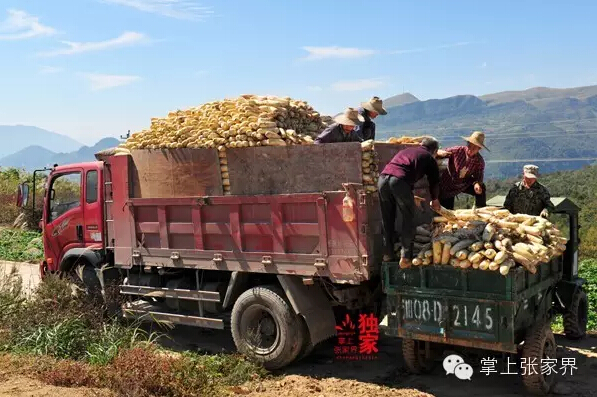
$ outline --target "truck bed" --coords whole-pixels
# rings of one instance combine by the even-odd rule
[[[538,266],[536,275],[519,266],[504,277],[498,271],[484,271],[477,269],[460,269],[449,266],[421,266],[401,270],[396,262],[383,265],[383,279],[388,305],[388,326],[386,332],[394,336],[465,346],[474,346],[491,350],[516,352],[516,345],[524,338],[524,331],[538,319],[546,315],[551,303],[553,288],[562,277],[563,265],[562,257],[557,257]]]
[[[179,149],[152,151],[136,151],[130,156],[110,156],[103,159],[106,170],[105,244],[114,249],[115,265],[125,268],[136,265],[191,268],[329,277],[335,283],[357,284],[379,276],[382,252],[382,224],[377,193],[367,194],[362,189],[361,146],[358,142],[344,144],[232,149],[227,157],[232,189],[232,195],[223,195],[216,149]],[[352,184],[350,191],[355,203],[356,220],[346,224],[342,219],[343,183]],[[376,154],[380,171],[394,154],[407,146],[376,143]],[[427,182],[425,177],[417,184],[415,194],[428,198]],[[417,213],[417,222],[431,219],[430,210]]]

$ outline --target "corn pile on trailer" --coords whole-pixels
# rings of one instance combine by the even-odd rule
[[[132,150],[130,154],[100,153],[96,162],[56,166],[49,174],[42,221],[45,259],[39,264],[42,277],[49,273],[60,272],[80,276],[90,291],[108,292],[113,285],[122,296],[130,298],[123,311],[126,317],[217,329],[230,329],[238,350],[263,362],[268,369],[280,368],[309,353],[314,346],[336,334],[335,307],[370,311],[380,309],[383,296],[381,290],[381,217],[377,193],[368,194],[363,182],[363,153],[360,142],[342,144],[275,147],[226,148],[229,188],[224,192],[218,150],[214,148],[188,148]],[[391,144],[375,144],[376,164],[380,170],[403,146]],[[343,215],[343,203],[348,191],[353,213],[348,222]],[[80,184],[78,189],[60,190],[66,180]],[[420,182],[418,195],[426,196],[425,181]]]
[[[541,369],[541,359],[556,358],[556,345],[550,325],[555,314],[559,313],[563,315],[566,336],[572,339],[582,338],[586,335],[587,313],[587,298],[583,289],[584,279],[578,277],[578,207],[568,199],[555,197],[552,201],[556,207],[555,214],[566,215],[569,233],[565,254],[539,266],[533,275],[520,265],[503,277],[499,272],[468,268],[464,270],[448,266],[420,266],[401,270],[397,263],[384,263],[382,267],[384,291],[387,297],[387,323],[384,328],[386,334],[402,338],[403,355],[410,371],[416,373],[428,372],[433,367],[440,352],[450,349],[461,350],[472,348],[512,354],[520,353],[522,358],[536,359],[536,373],[522,378],[528,391],[534,394],[547,394],[554,385],[554,376],[546,376]],[[488,201],[487,206],[503,206],[504,196],[498,196]]]

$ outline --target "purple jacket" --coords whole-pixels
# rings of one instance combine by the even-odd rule
[[[394,176],[405,181],[413,188],[417,181],[426,175],[428,179],[429,187],[432,200],[439,198],[439,169],[436,161],[428,150],[422,146],[415,146],[400,150],[385,167],[382,172],[382,174]]]

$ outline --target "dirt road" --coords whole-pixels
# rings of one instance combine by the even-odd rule
[[[497,366],[498,373],[487,376],[480,372],[482,366],[477,362],[462,357],[473,366],[474,373],[470,380],[460,380],[453,375],[447,375],[443,369],[441,359],[432,374],[418,376],[410,375],[406,372],[401,354],[401,343],[399,339],[381,337],[379,343],[379,351],[377,360],[347,362],[334,360],[334,341],[318,346],[311,356],[295,364],[276,374],[278,378],[267,382],[245,385],[241,392],[268,397],[313,395],[318,396],[399,396],[412,397],[429,395],[451,397],[473,396],[494,397],[510,397],[526,395],[519,375],[500,374],[501,369]],[[597,396],[597,337],[590,337],[578,342],[572,342],[560,335],[555,335],[558,346],[558,363],[556,370],[560,373],[559,381],[554,394],[565,396]],[[171,339],[164,342],[170,347],[181,349],[185,348],[211,353],[235,351],[233,341],[226,332],[206,330],[199,331],[180,327],[170,332]],[[576,367],[571,375],[561,376],[562,358],[573,359]],[[490,357],[501,361],[501,356],[489,354]],[[512,366],[509,372],[513,372],[517,369]]]
[[[464,396],[507,397],[526,395],[519,376],[495,374],[488,376],[480,372],[481,365],[464,356],[465,361],[473,366],[474,373],[470,380],[460,380],[453,375],[446,375],[440,361],[431,375],[415,376],[406,373],[401,355],[401,340],[382,336],[379,341],[377,359],[365,361],[336,361],[334,354],[334,341],[322,344],[307,358],[276,374],[274,379],[255,384],[248,384],[231,390],[232,394],[272,397],[289,396],[349,396],[353,397],[380,396],[424,397],[431,396],[460,397]],[[591,337],[578,342],[572,342],[557,334],[558,352],[558,364],[562,363],[563,358],[574,360],[575,369],[572,375],[561,376],[561,365],[556,366],[560,374],[555,394],[565,396],[597,396],[597,338]],[[168,332],[168,338],[162,340],[163,344],[176,350],[193,350],[207,353],[234,352],[235,348],[229,331],[206,330],[180,326]],[[98,395],[96,391],[84,389],[64,389],[45,386],[21,376],[0,376],[0,396],[81,396]],[[18,264],[18,268],[26,287],[31,290],[39,281],[36,265]],[[5,272],[13,263],[0,263],[0,271]],[[499,361],[501,357],[488,354]],[[156,326],[147,326],[155,331]]]

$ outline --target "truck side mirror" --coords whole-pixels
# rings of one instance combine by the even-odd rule
[[[25,182],[22,183],[18,185],[17,198],[17,207],[22,208],[26,207],[28,202],[29,190],[29,185]]]

